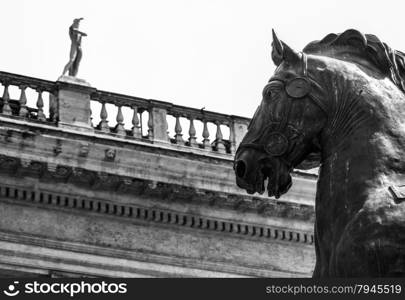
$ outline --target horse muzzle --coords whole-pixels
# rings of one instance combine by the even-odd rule
[[[236,182],[239,187],[245,189],[249,194],[253,194],[256,192],[263,194],[265,190],[264,184],[265,178],[265,174],[261,171],[262,165],[259,160],[263,155],[259,152],[253,149],[244,149],[241,151],[239,151],[235,158],[234,167],[236,178]]]
[[[274,196],[278,198],[283,194],[287,192],[291,186],[292,182],[288,167],[280,160],[276,158],[270,158],[259,151],[252,149],[244,149],[239,151],[235,158],[234,167],[235,174],[238,187],[245,189],[249,195],[256,193],[263,194],[267,188],[268,196]]]

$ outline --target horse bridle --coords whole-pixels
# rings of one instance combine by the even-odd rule
[[[240,144],[237,152],[244,148],[249,148],[261,151],[272,157],[276,157],[284,162],[290,170],[293,164],[284,157],[289,148],[291,137],[286,136],[285,132],[289,126],[288,121],[291,112],[292,102],[295,99],[300,99],[311,94],[311,84],[307,74],[307,58],[305,54],[301,52],[302,70],[302,76],[298,76],[287,81],[276,77],[270,79],[269,83],[276,81],[281,82],[287,95],[287,106],[284,117],[282,118],[280,122],[274,122],[270,124],[276,124],[276,130],[268,134],[266,129],[272,125],[267,126],[256,140],[260,141],[266,135],[266,139],[265,143],[242,143]]]

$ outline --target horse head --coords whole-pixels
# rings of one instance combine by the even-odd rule
[[[264,88],[262,100],[235,155],[234,167],[238,186],[250,193],[264,193],[266,179],[268,195],[278,197],[289,190],[292,183],[290,174],[294,167],[300,166],[314,153],[320,156],[321,165],[319,175],[315,202],[316,208],[315,233],[316,262],[313,277],[357,276],[361,277],[404,276],[404,253],[401,246],[405,240],[405,204],[394,186],[404,186],[405,166],[403,151],[405,144],[405,54],[390,47],[371,34],[364,35],[356,30],[350,29],[342,33],[327,35],[324,39],[309,43],[302,52],[295,51],[273,34],[272,59],[277,67],[274,74]]]
[[[265,191],[265,181],[268,180],[267,189],[268,195],[278,197],[288,191],[292,183],[290,173],[292,169],[301,163],[310,153],[319,152],[319,137],[326,120],[324,100],[326,96],[324,91],[309,71],[307,54],[295,51],[279,39],[273,30],[272,59],[277,68],[275,72],[263,90],[263,95],[261,103],[258,108],[248,127],[248,131],[238,148],[235,156],[234,167],[238,186],[245,189],[251,194],[257,192],[261,194]],[[320,69],[321,65],[311,66]]]

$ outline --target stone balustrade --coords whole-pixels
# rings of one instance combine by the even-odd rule
[[[0,72],[0,82],[4,87],[0,105],[0,111],[2,115],[17,116],[43,122],[50,122],[54,123],[58,120],[57,111],[57,85],[55,82],[4,72]],[[10,96],[10,88],[15,90],[19,90],[18,95]],[[36,99],[26,97],[29,94]]]
[[[106,134],[128,139],[135,139],[155,143],[162,143],[179,148],[188,147],[196,150],[207,151],[218,154],[233,155],[247,128],[249,119],[241,117],[176,105],[172,103],[150,99],[146,99],[98,90],[89,86],[79,85],[69,82],[58,81],[54,82],[0,71],[0,81],[4,88],[0,104],[1,115],[25,118],[34,121],[52,123],[58,126],[90,131],[100,134]],[[9,90],[11,86],[20,91],[18,96],[10,97]],[[36,92],[36,101],[27,98],[26,89],[31,89],[30,95]]]
[[[100,103],[100,107],[99,123],[95,125],[95,129],[108,134],[115,134],[119,136],[134,138],[198,149],[225,154],[234,154],[236,148],[246,131],[249,119],[241,117],[229,115],[182,106],[177,105],[167,102],[149,99],[145,99],[101,91],[97,91],[91,95],[91,99]],[[125,107],[131,110],[131,128],[127,130],[124,121],[123,108]],[[111,116],[108,111],[107,105],[113,105],[117,108],[115,114]],[[197,127],[199,127],[201,135],[197,136]],[[116,126],[110,126],[111,120],[115,122]],[[224,136],[224,129],[228,134]],[[173,122],[168,122],[170,117]],[[187,138],[183,137],[187,134]]]

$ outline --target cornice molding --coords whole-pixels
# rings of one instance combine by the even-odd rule
[[[0,183],[0,201],[5,201],[9,203],[23,205],[34,205],[46,208],[70,210],[80,211],[82,213],[93,213],[107,215],[129,221],[133,220],[170,226],[176,226],[185,228],[217,232],[223,234],[229,234],[236,235],[242,238],[253,238],[271,242],[274,241],[279,242],[296,243],[312,245],[314,241],[314,237],[312,232],[293,230],[260,224],[244,223],[231,220],[226,220],[194,214],[178,212],[160,208],[150,207],[144,207],[137,205],[119,203],[98,199],[91,199],[75,195],[68,195],[54,192],[35,190],[3,184]]]
[[[50,183],[70,183],[79,187],[101,191],[112,191],[119,193],[147,196],[167,202],[191,203],[204,206],[224,208],[240,212],[251,212],[266,217],[274,217],[312,222],[314,221],[314,207],[310,205],[279,201],[272,199],[264,199],[259,197],[238,195],[199,189],[178,185],[117,175],[104,172],[98,172],[92,171],[82,168],[74,168],[67,166],[26,159],[21,159],[4,155],[0,155],[0,173],[18,178],[28,177],[37,178],[42,181]]]

